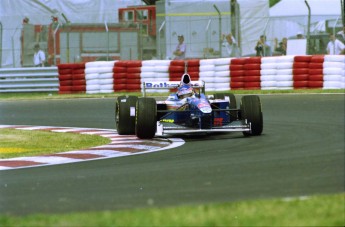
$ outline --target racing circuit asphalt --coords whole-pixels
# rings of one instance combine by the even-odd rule
[[[261,95],[264,120],[263,136],[244,138],[241,133],[235,133],[193,136],[183,136],[186,142],[183,146],[169,150],[140,155],[52,166],[0,171],[0,214],[24,215],[34,213],[65,213],[76,211],[114,210],[158,206],[169,206],[270,198],[275,197],[289,197],[344,192],[344,129],[345,103],[344,94],[320,95],[303,94],[302,95]],[[0,101],[0,124],[56,126],[103,128],[114,128],[114,99],[87,99],[31,101]]]

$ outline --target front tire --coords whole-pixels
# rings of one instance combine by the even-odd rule
[[[248,124],[250,121],[251,125],[251,131],[249,132],[244,132],[242,133],[246,136],[254,136],[261,135],[261,134],[263,130],[263,116],[261,108],[261,103],[260,98],[256,95],[246,95],[248,96],[243,96],[241,100],[241,115],[243,120],[247,118]]]
[[[138,138],[143,139],[152,139],[154,136],[156,132],[157,122],[157,107],[156,100],[153,98],[140,98],[137,100],[136,111],[136,116],[135,133]]]
[[[120,96],[116,99],[115,112],[115,119],[117,131],[119,135],[131,135],[135,134],[135,115],[136,111],[135,110],[138,97],[134,96]]]

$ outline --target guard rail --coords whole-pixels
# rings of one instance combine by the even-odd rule
[[[5,93],[16,92],[20,93],[25,92],[42,92],[59,91],[58,68],[54,66],[55,67],[39,67],[17,68],[0,68],[0,93]]]

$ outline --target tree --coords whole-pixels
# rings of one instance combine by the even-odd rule
[[[269,0],[269,7],[272,7],[273,6],[281,0]]]

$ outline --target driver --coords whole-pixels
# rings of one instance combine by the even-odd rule
[[[182,99],[193,96],[194,95],[194,91],[191,85],[185,84],[183,85],[178,88],[177,95],[179,99]]]
[[[181,82],[179,87],[178,88],[177,95],[179,99],[182,99],[193,96],[194,94],[194,90],[190,82],[191,82],[191,80],[189,74],[184,74],[181,79]]]

